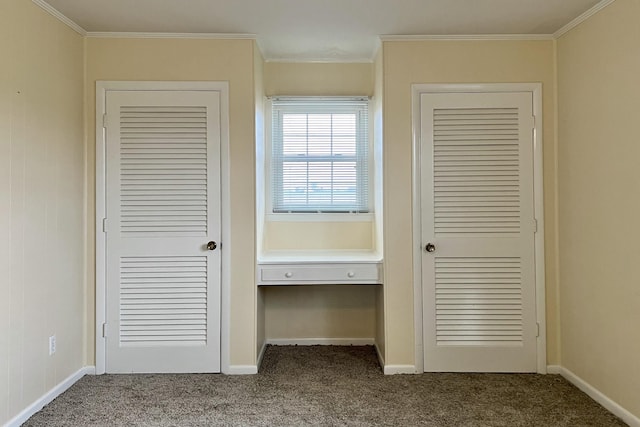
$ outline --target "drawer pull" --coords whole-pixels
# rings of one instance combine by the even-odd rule
[[[350,271],[350,272],[347,273],[347,275],[350,279],[351,278],[355,277],[355,273]]]
[[[291,272],[287,272],[283,275],[287,278],[291,278],[293,275],[293,273]]]

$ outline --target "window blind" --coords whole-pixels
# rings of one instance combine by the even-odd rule
[[[339,212],[362,213],[369,212],[369,154],[368,131],[368,98],[277,98],[272,100],[271,195],[273,213],[318,213]]]

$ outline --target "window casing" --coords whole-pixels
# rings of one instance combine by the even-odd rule
[[[301,98],[275,98],[271,100],[271,134],[269,174],[269,214],[365,214],[371,212],[369,126],[368,116],[369,102],[368,98],[305,97]]]

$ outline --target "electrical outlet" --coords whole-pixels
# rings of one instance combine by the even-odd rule
[[[53,335],[49,337],[49,354],[50,356],[54,354],[56,351],[56,337],[57,336]]]

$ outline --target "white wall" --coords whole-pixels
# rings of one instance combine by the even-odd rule
[[[28,0],[3,0],[0,4],[0,423],[4,424],[65,379],[83,367],[83,332],[85,325],[84,272],[84,229],[83,60],[83,38]],[[54,334],[57,338],[57,349],[55,355],[48,356],[48,337]]]

